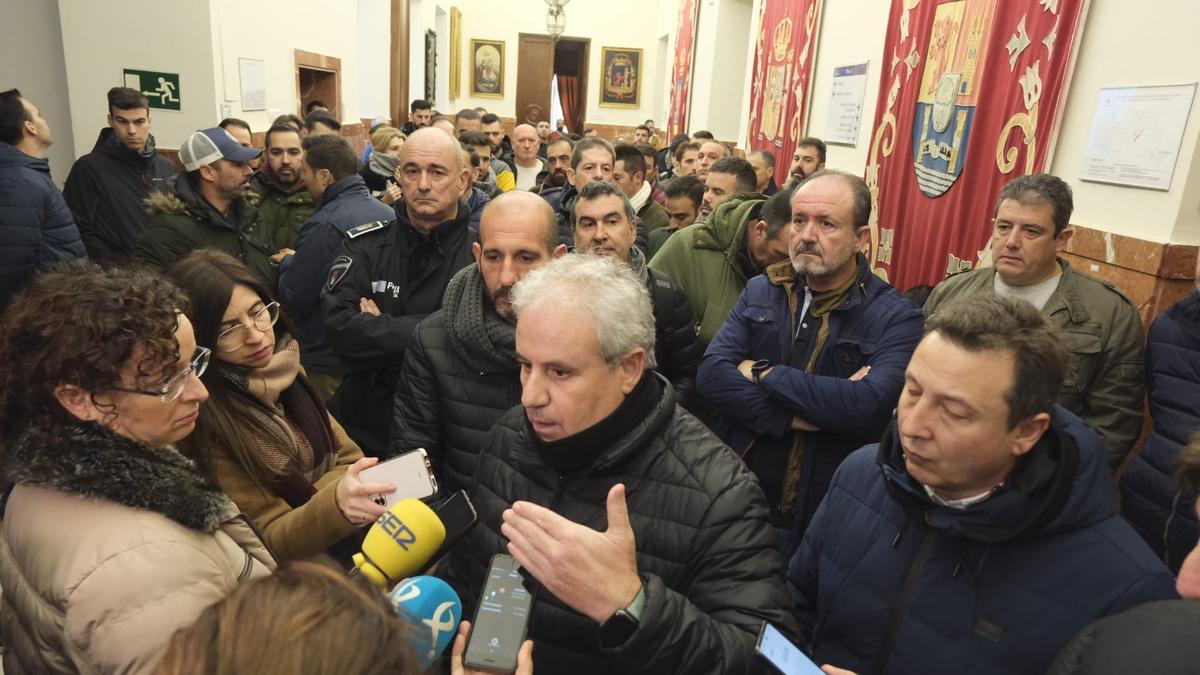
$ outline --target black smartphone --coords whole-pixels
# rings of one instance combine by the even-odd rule
[[[436,563],[458,543],[477,523],[477,512],[464,490],[459,490],[446,499],[430,505],[445,527],[445,539],[429,560],[428,567],[432,567]]]
[[[785,675],[824,675],[824,671],[815,663],[798,647],[792,643],[770,623],[764,622],[757,639],[756,652],[779,672]]]
[[[517,666],[517,654],[525,638],[533,600],[532,594],[526,587],[518,566],[511,556],[497,553],[492,559],[485,584],[477,604],[464,656],[464,665],[493,673],[513,673]]]

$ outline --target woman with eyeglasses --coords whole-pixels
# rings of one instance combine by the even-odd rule
[[[395,490],[392,484],[363,484],[358,474],[379,460],[366,457],[331,415],[301,370],[298,344],[292,329],[266,287],[237,260],[221,252],[200,249],[183,258],[168,271],[167,277],[190,295],[189,315],[195,327],[198,342],[213,349],[213,362],[204,378],[210,397],[197,422],[196,431],[180,448],[262,528],[268,543],[280,560],[308,557],[326,551],[377,519],[385,510],[372,497]]]
[[[145,673],[153,670],[172,634],[247,579],[268,575],[276,563],[246,516],[173,447],[192,432],[207,391],[199,379],[209,362],[209,350],[197,344],[182,292],[161,278],[126,270],[104,270],[87,263],[73,263],[38,276],[12,300],[0,323],[0,444],[6,448],[3,464],[11,489],[0,534],[0,628],[4,636],[4,673]]]

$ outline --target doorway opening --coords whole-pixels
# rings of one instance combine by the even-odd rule
[[[340,59],[295,49],[295,60],[297,83],[297,91],[299,96],[297,113],[302,115],[305,108],[312,100],[319,100],[324,102],[331,112],[340,120],[342,115],[340,96],[340,84],[341,68]]]
[[[558,102],[563,112],[562,117],[572,133],[582,134],[586,120],[588,81],[588,56],[590,49],[590,39],[584,39],[563,37],[558,40],[555,46],[553,73],[554,82],[557,86]]]

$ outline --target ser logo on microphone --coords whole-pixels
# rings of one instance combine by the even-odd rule
[[[415,545],[417,540],[415,533],[396,516],[390,510],[381,516],[377,522],[381,529],[385,533],[407,553],[409,550],[409,545]]]

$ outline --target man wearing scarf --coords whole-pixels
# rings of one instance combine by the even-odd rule
[[[628,264],[649,291],[656,330],[655,351],[656,370],[670,381],[680,404],[691,411],[697,410],[694,393],[697,363],[701,354],[694,317],[685,295],[668,275],[648,268],[645,253],[635,245],[637,230],[633,206],[620,187],[611,182],[594,181],[584,186],[575,201],[573,210],[575,251],[607,256]]]
[[[125,87],[116,87],[108,91],[108,126],[101,131],[92,152],[79,158],[72,167],[64,185],[63,196],[71,211],[90,259],[104,265],[128,264],[132,259],[137,240],[149,217],[145,203],[151,192],[170,192],[167,180],[178,173],[170,159],[157,154],[155,138],[151,132],[151,117],[147,97],[137,90]]]
[[[919,308],[872,272],[860,249],[867,241],[871,203],[868,188],[860,178],[840,172],[817,172],[793,192],[789,259],[768,267],[765,274],[751,279],[702,359],[698,374],[698,391],[723,414],[719,433],[758,476],[771,504],[771,519],[778,532],[781,552],[790,557],[843,458],[861,446],[878,441],[890,419],[903,386],[904,370],[922,334],[923,318]]]
[[[276,125],[267,130],[264,140],[266,160],[251,180],[247,200],[259,210],[258,236],[269,250],[281,252],[294,246],[302,227],[315,211],[314,199],[301,177],[303,154],[300,134],[287,125]]]
[[[511,303],[511,287],[528,273],[567,251],[559,244],[554,212],[542,198],[528,192],[514,191],[500,195],[485,206],[480,223],[479,241],[471,246],[476,263],[461,270],[448,284],[441,308],[416,325],[414,345],[406,352],[396,393],[389,455],[395,455],[425,447],[442,486],[449,491],[467,488],[474,473],[477,455],[492,426],[505,412],[520,402],[519,367],[514,349],[515,319]]]
[[[669,224],[669,217],[667,211],[651,197],[653,190],[647,178],[649,175],[644,155],[635,146],[627,144],[616,144],[615,149],[615,159],[613,173],[613,182],[620,186],[633,205],[636,216],[641,219],[648,234]]]
[[[495,553],[509,553],[521,566],[528,588],[539,595],[529,614],[528,637],[535,642],[534,669],[537,673],[739,675],[763,672],[753,638],[765,620],[792,637],[796,630],[762,490],[752,475],[701,422],[679,406],[671,382],[654,372],[655,324],[644,283],[627,265],[602,255],[565,255],[544,265],[516,284],[511,299],[517,315],[515,349],[520,367],[521,405],[505,413],[493,427],[480,452],[470,495],[480,521],[439,570],[456,588],[468,616],[487,576],[488,562]]]

